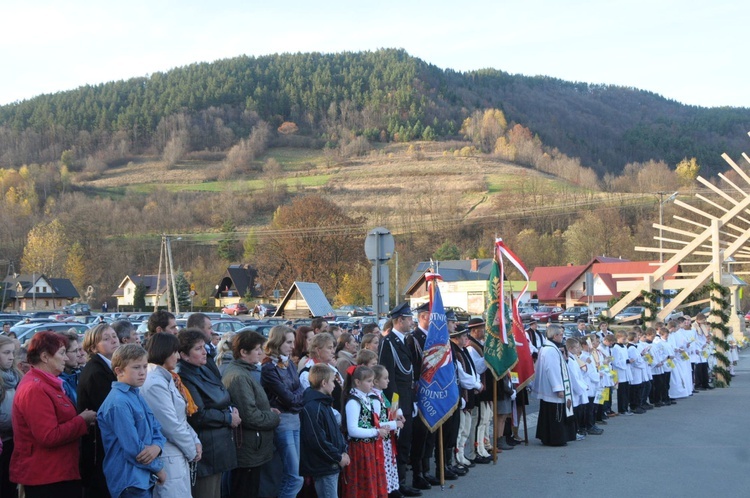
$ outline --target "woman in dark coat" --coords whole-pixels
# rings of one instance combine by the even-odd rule
[[[300,446],[300,423],[299,414],[303,405],[303,391],[296,368],[289,356],[292,352],[295,337],[294,330],[285,326],[275,326],[269,332],[269,339],[265,346],[266,357],[263,361],[261,376],[262,383],[270,402],[270,406],[280,411],[280,422],[274,433],[274,443],[282,463],[282,475],[278,498],[294,498],[302,487],[304,480],[299,474]]]
[[[178,365],[179,375],[197,407],[197,411],[188,417],[188,423],[194,428],[203,446],[202,457],[197,466],[197,477],[192,488],[192,496],[204,498],[221,498],[221,473],[234,469],[237,465],[236,451],[232,431],[241,421],[237,408],[232,408],[229,393],[218,376],[206,366],[205,336],[200,329],[187,329],[178,333],[180,358]]]
[[[231,497],[235,498],[259,496],[261,466],[273,458],[274,444],[273,446],[274,430],[279,424],[279,410],[271,407],[265,392],[260,384],[260,363],[264,355],[262,347],[266,339],[259,333],[252,331],[244,331],[234,337],[233,348],[234,359],[227,365],[222,379],[229,392],[233,405],[236,406],[242,419],[241,430],[241,441],[237,449],[238,468],[232,473]]]
[[[77,408],[79,413],[89,410],[97,411],[108,395],[111,389],[111,383],[118,380],[111,367],[111,359],[114,352],[120,344],[116,333],[108,323],[101,323],[86,332],[83,343],[83,348],[89,356],[89,360],[82,371],[78,382],[77,393]],[[80,466],[84,498],[109,498],[109,493],[103,471],[104,450],[100,432],[97,426],[90,429],[88,434],[83,436],[81,446]]]

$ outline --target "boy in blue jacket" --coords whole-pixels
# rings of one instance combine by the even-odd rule
[[[117,381],[112,383],[112,389],[97,413],[97,420],[100,430],[105,453],[103,464],[104,473],[110,493],[113,498],[151,498],[155,484],[163,484],[167,478],[161,459],[156,458],[161,454],[165,441],[161,428],[144,399],[139,393],[139,388],[145,383],[147,370],[147,352],[138,344],[126,344],[118,348],[112,356],[112,367],[117,377]]]
[[[315,364],[310,370],[308,379],[311,385],[303,394],[303,408],[300,414],[300,436],[301,446],[299,475],[313,477],[316,491],[319,498],[336,498],[338,479],[341,469],[350,463],[345,440],[338,424],[332,407],[333,399],[331,395],[335,386],[335,373],[327,364]]]

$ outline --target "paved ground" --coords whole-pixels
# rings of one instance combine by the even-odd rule
[[[558,448],[543,447],[534,437],[534,427],[529,429],[529,446],[518,445],[514,450],[500,454],[496,465],[478,465],[457,481],[447,481],[444,492],[438,487],[424,493],[426,497],[446,495],[469,497],[529,496],[536,497],[623,497],[627,496],[694,497],[704,496],[717,497],[750,496],[750,433],[748,429],[750,414],[750,350],[741,354],[739,366],[730,388],[701,392],[672,406],[652,409],[643,415],[611,418],[602,436],[588,436],[586,440]],[[535,425],[535,414],[527,419]]]

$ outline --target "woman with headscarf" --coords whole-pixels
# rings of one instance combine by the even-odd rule
[[[80,439],[96,421],[96,413],[92,410],[84,410],[78,415],[75,405],[65,394],[59,374],[63,372],[66,355],[66,344],[64,338],[50,330],[36,333],[30,342],[27,358],[32,367],[18,385],[13,407],[13,425],[15,450],[11,458],[10,473],[11,481],[23,485],[26,498],[81,498],[81,485],[78,461]]]

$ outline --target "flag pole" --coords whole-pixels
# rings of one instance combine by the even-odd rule
[[[445,480],[445,464],[444,459],[443,436],[443,428],[441,423],[438,429],[438,443],[439,447],[438,462],[440,473],[440,480],[441,490],[444,490]]]
[[[497,397],[497,380],[493,378],[493,435],[492,439],[493,457],[493,466],[497,463],[498,456],[497,455],[497,434],[498,430]]]
[[[525,446],[528,446],[528,429],[527,424],[526,409],[526,405],[522,403],[522,416],[524,427],[524,440]],[[528,394],[527,397],[528,399]]]

